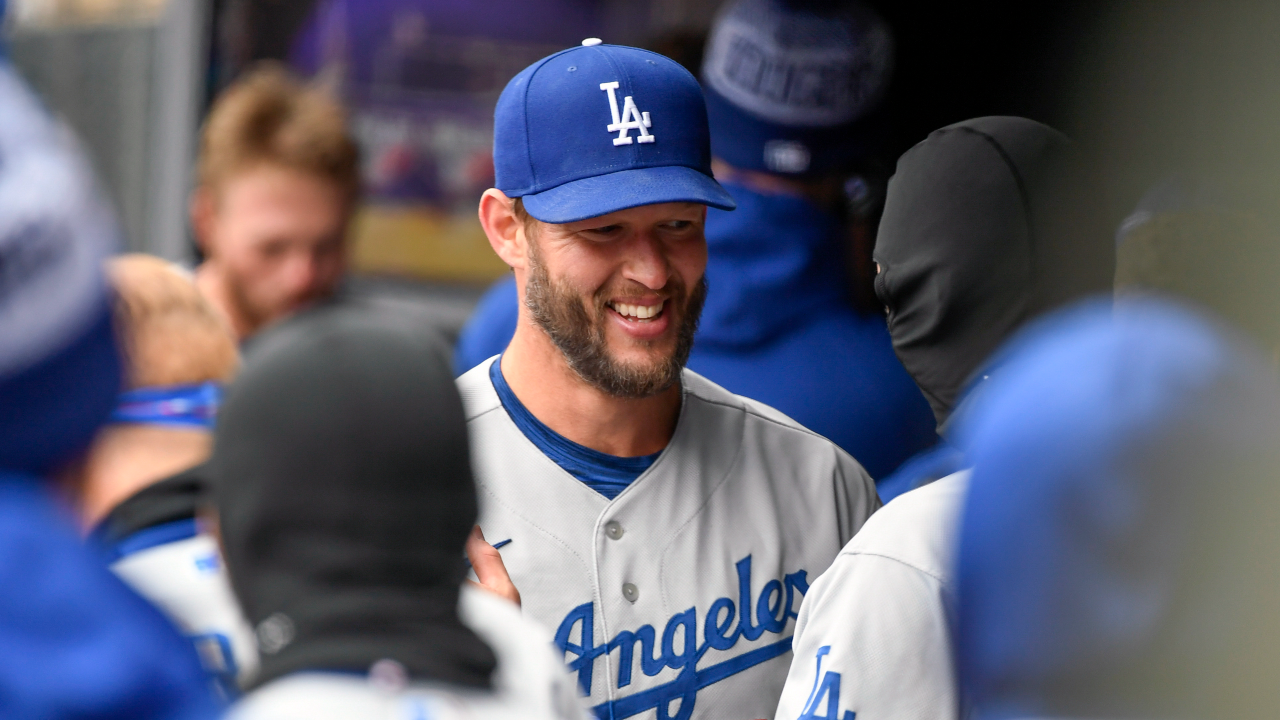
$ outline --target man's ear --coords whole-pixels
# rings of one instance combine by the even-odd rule
[[[195,240],[203,255],[208,258],[212,252],[210,246],[216,220],[216,202],[213,191],[206,187],[197,187],[191,194],[189,205],[190,220]]]
[[[521,220],[517,218],[512,207],[512,200],[499,190],[492,188],[484,193],[480,201],[478,214],[481,225],[485,232],[494,251],[506,264],[514,269],[524,269],[526,264],[527,240]]]

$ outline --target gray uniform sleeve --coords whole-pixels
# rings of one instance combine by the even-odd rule
[[[882,506],[873,480],[858,462],[847,453],[833,446],[836,455],[835,480],[837,499],[837,511],[841,545],[848,543],[871,515]]]
[[[869,718],[911,718],[915,720],[955,720],[958,712],[941,579],[897,560],[875,555],[844,554],[814,583],[800,610],[793,642],[793,662],[774,718],[788,720],[815,716],[851,720],[852,714]]]

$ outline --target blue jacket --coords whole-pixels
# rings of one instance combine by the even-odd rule
[[[688,367],[731,391],[770,405],[841,446],[858,460],[874,478],[883,478],[906,459],[935,442],[934,420],[925,400],[894,354],[884,320],[880,316],[861,317],[849,307],[843,269],[842,234],[836,219],[807,201],[795,197],[759,194],[739,185],[723,183],[739,205],[735,212],[708,209],[706,232],[709,249],[707,275],[709,293]],[[501,279],[483,298],[459,338],[454,367],[460,374],[504,349],[514,332],[519,309],[513,277]]]
[[[193,648],[160,613],[123,584],[83,544],[55,506],[41,480],[0,472],[0,586],[6,590],[0,594],[0,716],[11,718],[77,718],[100,720],[201,720],[215,718],[219,713]]]

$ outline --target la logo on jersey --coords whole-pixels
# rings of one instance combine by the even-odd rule
[[[828,655],[831,649],[829,645],[820,647],[816,655],[817,663],[813,687],[804,708],[798,720],[855,720],[856,712],[846,710],[842,717],[839,713],[841,681],[841,674],[830,670],[823,674],[822,669],[822,661],[824,656]],[[825,711],[818,710],[825,705]]]
[[[612,143],[616,146],[633,144],[633,138],[628,134],[633,129],[640,133],[636,139],[640,143],[651,143],[655,141],[655,136],[649,133],[648,129],[652,127],[649,113],[639,111],[632,96],[625,96],[623,107],[620,114],[615,92],[620,86],[619,81],[600,83],[600,89],[607,92],[613,122],[607,126],[607,132],[618,132],[618,137],[614,138]]]

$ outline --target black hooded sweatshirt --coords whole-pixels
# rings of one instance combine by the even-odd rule
[[[1067,137],[1040,123],[1018,117],[984,117],[939,129],[900,157],[888,191],[874,254],[880,270],[876,280],[877,296],[886,307],[895,352],[930,403],[940,428],[948,419],[966,386],[991,353],[1023,323],[1046,311],[1087,295],[1111,291],[1114,272],[1114,248],[1094,195],[1097,189]]]
[[[351,300],[305,312],[258,337],[220,412],[211,469],[229,575],[248,619],[257,629],[262,655],[259,685],[296,671],[367,671],[378,659],[398,660],[413,678],[486,688],[496,663],[493,651],[457,618],[458,591],[465,577],[464,544],[478,514],[463,408],[452,376],[448,346],[392,313]]]

